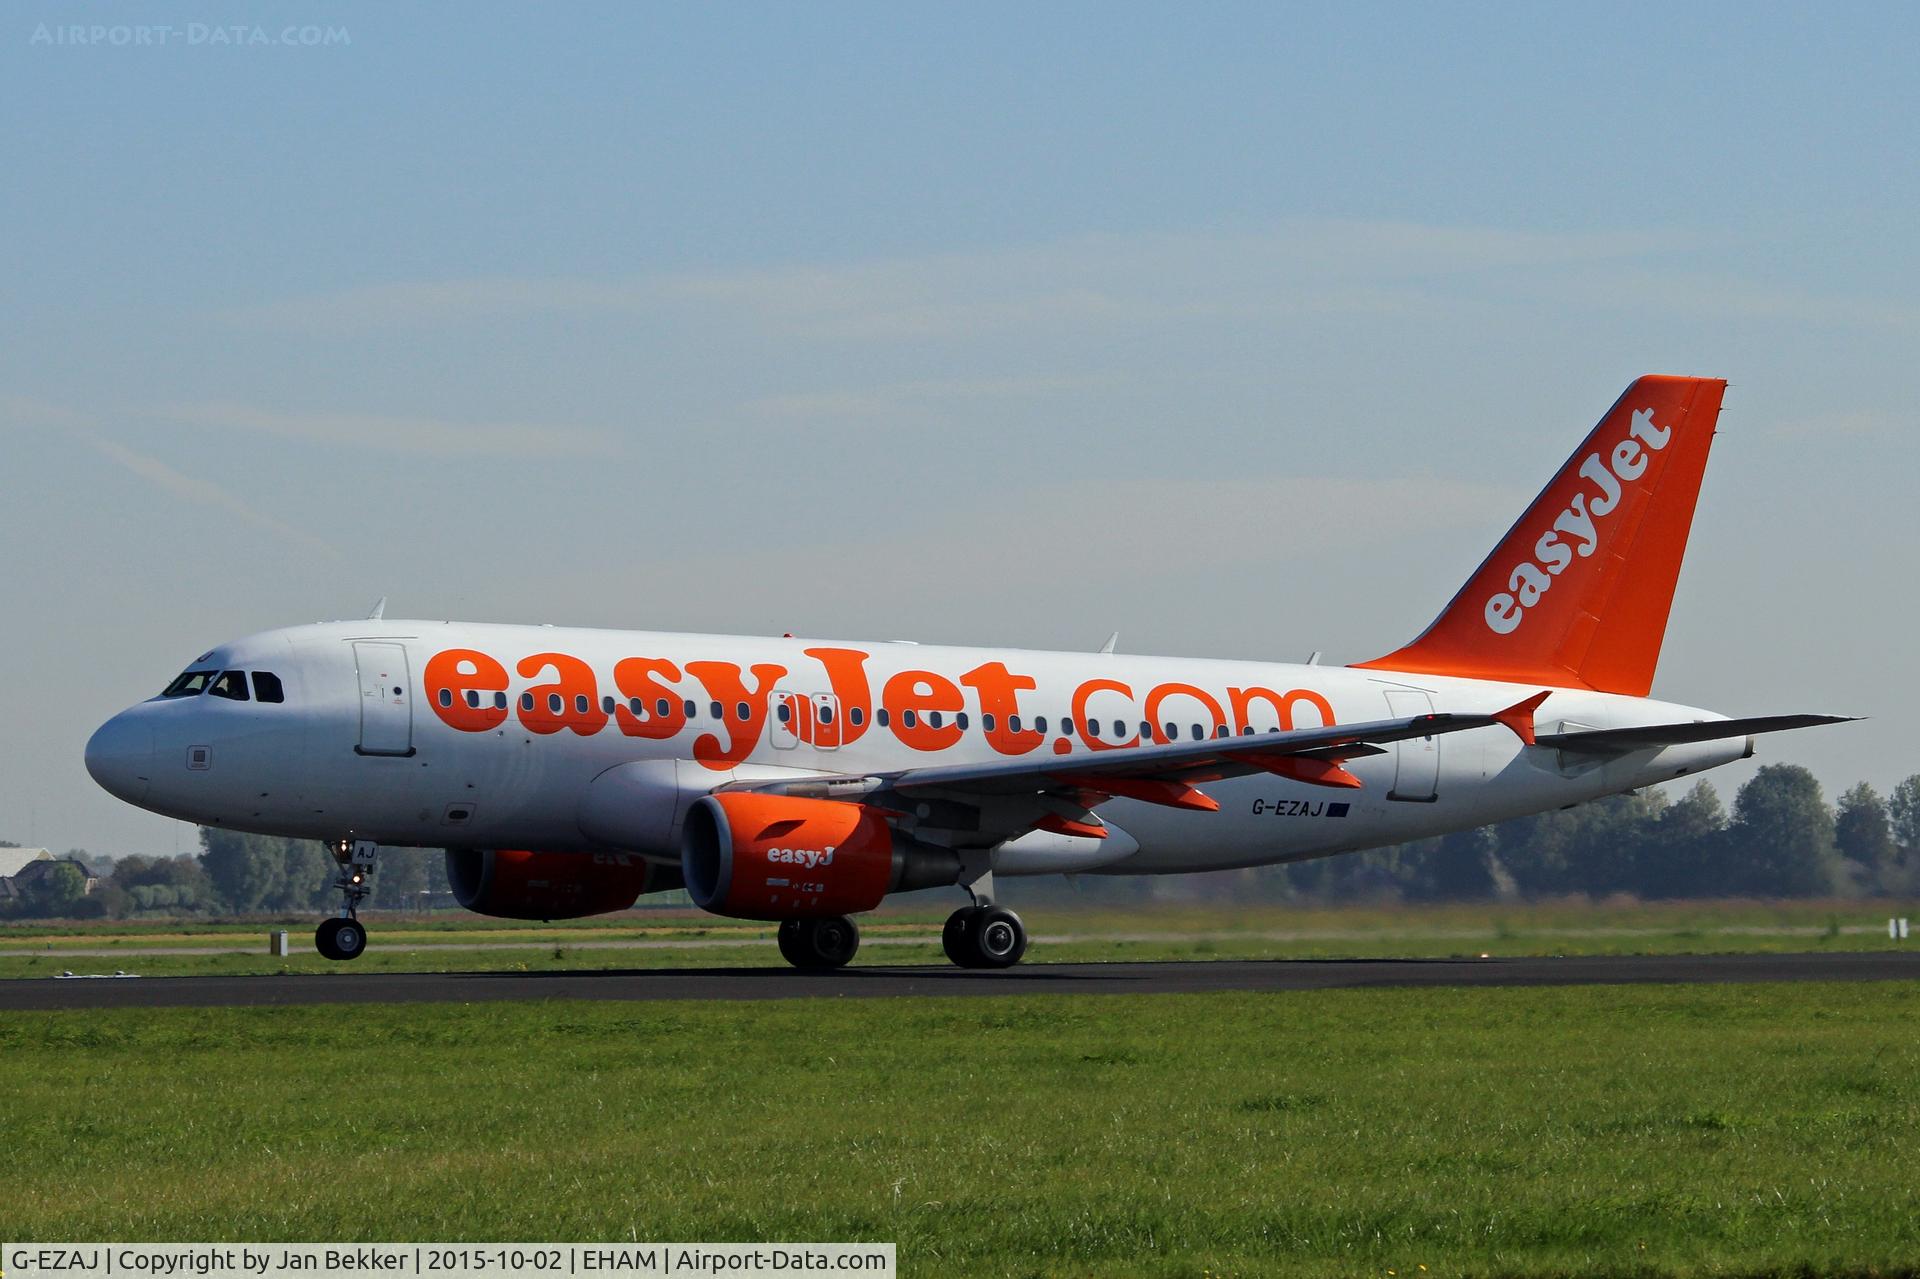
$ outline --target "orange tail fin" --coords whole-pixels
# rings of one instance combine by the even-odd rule
[[[1646,375],[1633,383],[1428,629],[1406,647],[1357,667],[1573,687],[1644,696],[1651,686],[1725,385],[1723,380]]]

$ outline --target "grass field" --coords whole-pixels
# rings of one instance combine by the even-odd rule
[[[0,1014],[0,1080],[8,1154],[0,1233],[14,1239],[895,1239],[904,1275],[1911,1274],[1920,1263],[1920,988],[1908,984],[1329,991],[1295,994],[643,1005],[568,1004]]]
[[[1886,917],[1905,906],[1858,902],[1562,903],[1496,906],[1293,908],[1146,904],[1131,910],[1036,906],[1023,910],[1034,937],[1031,962],[1115,959],[1421,957],[1564,954],[1859,950],[1887,947]],[[548,925],[487,920],[464,914],[436,917],[368,915],[372,944],[352,971],[476,971],[766,964],[775,961],[771,927],[684,911],[649,911]],[[313,952],[310,917],[283,921],[38,924],[0,927],[0,978],[125,969],[147,975],[342,971]],[[944,962],[937,940],[944,910],[921,906],[864,916],[861,964]],[[290,930],[293,954],[285,961],[266,954],[266,933],[277,926]]]

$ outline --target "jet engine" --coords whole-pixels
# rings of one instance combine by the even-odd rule
[[[957,853],[915,841],[892,828],[880,810],[850,802],[737,792],[710,795],[697,801],[687,813],[682,836],[682,872],[692,901],[709,912],[737,918],[777,920],[839,916],[870,910],[889,893],[958,883],[961,867]]]
[[[637,856],[618,852],[553,852],[513,849],[450,849],[446,850],[446,871],[455,900],[466,909],[491,917],[536,920],[568,919],[628,909],[640,895],[682,886],[678,868],[650,863]]]

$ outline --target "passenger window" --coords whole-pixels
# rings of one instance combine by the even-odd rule
[[[166,687],[161,696],[167,698],[198,696],[205,690],[208,683],[217,673],[211,670],[189,670],[182,674]]]
[[[583,694],[577,694],[575,697],[575,713],[578,715],[584,715],[588,713],[589,707],[589,701],[587,696]]]
[[[711,718],[718,722],[724,718],[724,708],[720,702],[715,701],[710,704]]]
[[[1204,739],[1204,734],[1201,725],[1196,723],[1191,726],[1191,736],[1193,741],[1199,741]]]
[[[910,709],[902,711],[901,722],[903,727],[908,728],[914,728],[917,723],[917,716],[915,711]]]
[[[1223,723],[1216,725],[1215,734],[1215,738],[1225,738],[1230,736],[1230,731],[1227,725]]]
[[[1047,731],[1047,719],[1043,716],[1036,716],[1034,720],[1034,730],[1045,735]]]
[[[255,699],[262,703],[284,703],[284,695],[282,683],[278,676],[270,672],[253,672],[252,677]]]
[[[1164,737],[1169,741],[1177,741],[1179,736],[1177,726],[1171,722],[1164,724]]]
[[[611,695],[605,695],[602,699],[602,713],[609,715],[613,714],[616,705],[615,700]]]
[[[889,713],[887,709],[883,707],[876,710],[876,722],[879,727],[888,727],[890,720]]]
[[[736,704],[736,718],[741,722],[745,722],[749,720],[751,716],[751,709],[749,703],[743,701]]]
[[[983,713],[982,719],[983,729],[986,733],[991,733],[995,731],[995,716],[990,713]]]
[[[969,726],[969,718],[967,712],[960,712],[956,714],[956,725],[963,731],[967,730]]]
[[[453,698],[452,691],[447,688],[441,688],[438,692],[437,699],[440,705],[449,708],[453,705]]]
[[[524,692],[520,699],[520,707],[523,712],[532,712],[535,707],[535,698],[531,692]]]
[[[776,705],[776,717],[781,724],[788,724],[791,720],[791,709],[788,703],[783,700]]]
[[[1022,731],[1021,718],[1017,715],[1009,715],[1007,719],[1007,728],[1010,733],[1018,734]]]
[[[943,714],[937,710],[928,712],[928,723],[931,728],[938,729],[943,726]]]
[[[1072,736],[1074,731],[1074,722],[1070,717],[1062,720],[1061,733],[1066,736]]]
[[[862,708],[857,706],[849,709],[848,715],[851,724],[857,727],[861,725],[864,721],[864,712]]]
[[[671,715],[671,704],[669,699],[662,698],[657,700],[656,705],[656,712],[659,717],[664,719]]]
[[[1144,741],[1151,742],[1154,737],[1152,726],[1150,723],[1143,721],[1140,727],[1140,735]]]
[[[1126,729],[1123,721],[1113,721],[1113,736],[1117,739],[1121,739],[1125,737],[1126,733]]]
[[[685,718],[690,720],[697,717],[697,705],[693,700],[689,699],[683,702],[683,710]]]
[[[1090,736],[1097,738],[1101,735],[1101,726],[1098,720],[1089,719],[1086,724],[1087,729]]]
[[[832,705],[821,705],[818,709],[818,720],[821,725],[831,725],[834,721],[834,711]]]
[[[494,705],[496,709],[505,710],[508,705],[508,699],[505,691],[496,691],[494,695]]]
[[[208,690],[209,694],[237,701],[245,701],[250,700],[244,673],[237,671],[226,671],[219,675],[212,683]]]
[[[549,713],[556,716],[562,714],[565,704],[561,694],[553,693],[548,695],[547,704]]]
[[[469,708],[477,709],[480,705],[480,695],[478,690],[468,689],[465,694],[465,700]]]

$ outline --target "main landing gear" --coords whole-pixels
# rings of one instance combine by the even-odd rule
[[[943,929],[942,944],[947,957],[959,967],[978,969],[1005,969],[1017,964],[1024,954],[1028,939],[1024,924],[1013,911],[990,904],[963,907],[950,916]]]
[[[1005,969],[1017,964],[1024,954],[1028,941],[1027,930],[1017,914],[992,902],[992,875],[987,872],[964,884],[974,903],[962,908],[949,917],[943,929],[942,944],[947,957],[958,967],[975,969]]]
[[[824,918],[792,919],[781,922],[778,932],[778,943],[782,956],[797,968],[809,971],[827,971],[845,966],[857,952],[860,940],[858,927],[852,919],[842,916]]]
[[[357,918],[357,908],[371,893],[370,883],[379,847],[375,842],[340,840],[329,846],[340,868],[335,884],[343,895],[341,915],[323,921],[317,928],[315,936],[316,948],[323,957],[337,961],[356,959],[364,952],[367,939],[365,928]]]

